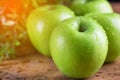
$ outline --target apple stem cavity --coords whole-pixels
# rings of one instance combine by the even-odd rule
[[[82,32],[86,31],[86,27],[84,26],[80,26],[79,31]]]

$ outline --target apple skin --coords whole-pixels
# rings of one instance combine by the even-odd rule
[[[116,13],[109,13],[105,14],[93,13],[95,14],[92,13],[90,14],[85,15],[88,17],[88,16],[96,20],[97,20],[97,21],[104,29],[107,35],[109,43],[108,54],[106,58],[106,61],[104,62],[112,62],[116,60],[120,57],[120,15]]]
[[[104,0],[55,0],[57,4],[58,3],[71,3],[75,1],[79,1],[81,3],[85,3],[89,1],[106,1]]]
[[[88,13],[97,13],[95,12],[100,13],[113,13],[113,10],[109,2],[105,0],[101,0],[97,1],[99,0],[89,1],[85,1],[87,2],[80,0],[74,0],[70,5],[69,7],[74,11],[77,16],[84,15]]]
[[[56,27],[56,23],[57,24],[61,21],[71,17],[74,17],[75,16],[74,12],[65,6],[63,5],[47,5],[42,7],[35,9],[37,10],[32,11],[27,20],[27,31],[30,39],[35,48],[44,55],[48,56],[52,56],[50,54],[49,45],[49,41],[52,30]]]
[[[54,62],[60,71],[64,74],[70,77],[75,78],[85,78],[89,77],[93,75],[100,69],[103,64],[107,54],[108,48],[108,42],[107,37],[104,30],[103,29],[97,22],[89,18],[83,17],[73,17],[75,18],[70,18],[60,23],[59,24],[53,31],[50,40],[50,49],[52,57],[54,61]]]

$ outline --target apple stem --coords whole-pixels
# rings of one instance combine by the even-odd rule
[[[81,26],[79,30],[80,32],[84,32],[86,29],[86,27],[82,26]]]

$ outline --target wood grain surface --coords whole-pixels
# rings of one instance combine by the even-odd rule
[[[29,56],[27,55],[23,57],[18,57],[13,59],[5,60],[2,62],[1,61],[0,68],[0,80],[120,80],[120,59],[112,63],[104,64],[100,70],[94,75],[89,78],[85,79],[76,79],[70,78],[64,75],[58,70],[53,61],[51,58],[43,56],[36,52],[33,53],[35,54],[30,54]],[[115,12],[118,13],[120,13],[120,3],[111,3]]]

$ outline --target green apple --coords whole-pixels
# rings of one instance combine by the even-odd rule
[[[56,0],[57,3],[73,3],[71,2],[76,1],[74,0]],[[84,3],[90,1],[106,1],[104,0],[76,0],[77,1],[81,2],[79,3]]]
[[[61,72],[66,75],[73,78],[84,78],[89,77],[93,75],[100,69],[103,64],[107,54],[108,48],[108,42],[107,37],[104,30],[103,29],[97,22],[89,18],[83,17],[73,17],[75,18],[70,18],[60,23],[59,23],[58,27],[56,27],[52,33],[50,40],[50,49],[52,57],[56,65]]]
[[[96,20],[97,20],[97,21],[101,26],[102,24],[102,26],[106,32],[108,39],[109,43],[108,54],[106,60],[106,62],[112,62],[119,58],[120,56],[120,15],[115,13],[111,13],[103,14],[96,13],[92,14],[85,15],[88,16]]]
[[[33,11],[32,11],[27,20],[27,31],[30,39],[32,43],[37,50],[43,54],[47,56],[50,56],[49,44],[49,40],[52,30],[57,26],[55,25],[59,23],[59,22],[71,17],[74,17],[75,16],[74,12],[65,6],[63,5],[47,5],[36,9]]]
[[[74,11],[76,15],[84,15],[88,13],[92,13],[96,12],[101,13],[113,13],[113,10],[109,2],[105,0],[75,0],[70,4],[70,8]]]

